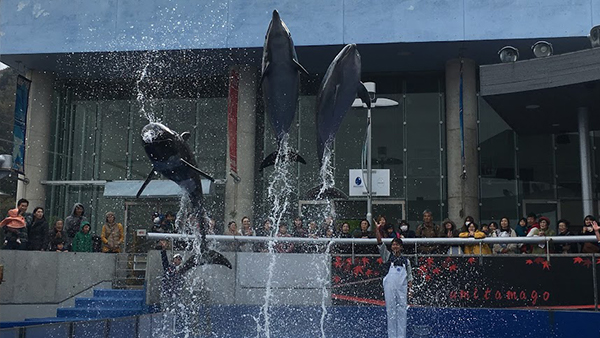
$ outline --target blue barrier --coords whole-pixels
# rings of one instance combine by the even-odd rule
[[[598,337],[600,332],[600,312],[535,310],[410,307],[408,314],[408,338],[424,337],[455,338],[461,337],[480,338],[521,337],[534,338],[542,337],[563,338],[578,336],[583,337]],[[152,337],[161,329],[172,330],[174,318],[161,313],[155,313],[131,317],[63,323],[57,323],[26,327],[1,329],[0,338],[16,338],[23,335],[27,337],[79,338],[87,337],[109,338]],[[345,338],[386,338],[386,325],[385,308],[376,306],[335,306],[326,308],[327,313],[324,317],[324,331],[326,337]],[[271,319],[269,328],[271,336],[279,338],[296,338],[321,337],[321,308],[313,306],[273,306],[269,311]],[[217,305],[211,307],[211,329],[213,336],[221,338],[253,337],[257,335],[257,321],[260,311],[260,306],[234,305]],[[179,337],[184,334],[168,333],[173,337]]]

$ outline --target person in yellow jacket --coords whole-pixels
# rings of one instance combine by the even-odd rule
[[[464,245],[464,254],[469,255],[489,254],[493,253],[492,252],[488,244],[484,244],[480,246],[480,243],[469,245]],[[466,231],[460,233],[459,236],[461,238],[470,238],[481,239],[486,237],[485,233],[478,230],[478,226],[474,223],[470,223]]]
[[[102,252],[107,253],[117,253],[121,252],[121,246],[124,240],[124,231],[123,227],[121,223],[116,223],[115,218],[115,214],[112,212],[106,212],[106,222],[103,226],[101,235],[102,245]]]

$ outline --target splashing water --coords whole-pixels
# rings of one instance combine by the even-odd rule
[[[328,312],[325,304],[326,300],[329,298],[328,287],[330,284],[331,277],[330,273],[329,264],[331,261],[330,252],[333,242],[329,240],[324,254],[324,258],[321,262],[323,266],[323,271],[328,271],[328,273],[322,278],[318,281],[321,283],[321,297],[322,295],[321,304],[321,316],[320,321],[321,337],[326,338],[324,326],[326,317]]]
[[[274,170],[269,177],[270,184],[267,190],[268,194],[268,200],[272,206],[269,217],[274,228],[276,230],[291,205],[290,198],[293,188],[291,177],[293,164],[287,156],[290,152],[289,141],[289,135],[285,135],[281,140],[274,166]],[[273,300],[272,285],[275,265],[277,256],[274,250],[274,240],[268,241],[268,250],[270,257],[267,283],[265,288],[264,303],[260,311],[259,317],[254,319],[257,323],[257,338],[262,337],[271,338],[270,325],[270,307]]]

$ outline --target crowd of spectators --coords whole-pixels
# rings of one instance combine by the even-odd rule
[[[34,208],[32,213],[27,213],[29,206],[29,201],[21,198],[17,203],[17,207],[8,211],[8,215],[0,223],[4,237],[2,249],[39,251],[74,252],[110,252],[117,253],[123,251],[124,231],[122,224],[117,222],[113,212],[108,212],[104,223],[101,229],[101,235],[92,234],[90,223],[85,216],[85,209],[82,203],[76,203],[68,216],[63,219],[56,219],[51,228],[46,218],[44,208],[39,206]]]
[[[450,219],[444,219],[440,225],[434,223],[432,211],[426,210],[423,214],[422,222],[417,226],[415,231],[411,230],[408,222],[402,220],[396,225],[389,223],[385,216],[379,216],[374,221],[379,227],[382,238],[469,238],[480,239],[488,237],[527,237],[540,236],[544,237],[580,235],[596,235],[600,242],[600,226],[596,228],[594,216],[586,215],[581,232],[571,233],[569,221],[562,219],[557,222],[556,231],[552,229],[550,219],[544,216],[538,217],[534,214],[530,214],[525,218],[520,219],[518,224],[513,228],[508,217],[502,217],[499,222],[493,221],[488,224],[478,224],[473,217],[468,216],[458,225]],[[286,222],[281,222],[277,228],[273,227],[270,220],[266,220],[263,225],[255,230],[249,218],[245,215],[242,219],[242,227],[238,229],[236,221],[230,221],[223,235],[242,236],[258,236],[316,238],[375,238],[374,227],[369,224],[367,220],[361,220],[358,226],[352,230],[349,222],[344,221],[334,224],[332,217],[327,217],[320,225],[312,220],[305,226],[302,218],[296,216],[290,231]],[[550,243],[546,249],[546,243],[532,244],[506,243],[489,245],[476,243],[469,245],[418,244],[416,250],[423,254],[446,254],[450,255],[473,254],[513,254],[526,253],[530,254],[561,253],[600,253],[600,247],[597,242],[581,243]],[[308,243],[288,242],[278,240],[274,246],[274,251],[280,253],[299,253],[322,252],[327,244],[318,243],[314,244]],[[268,252],[268,242],[259,242],[252,244],[248,242],[229,242],[221,248],[227,251],[241,251]],[[339,253],[349,253],[353,250],[350,244],[338,243],[331,250]],[[375,253],[371,246],[357,243],[354,248],[354,253]],[[414,253],[415,246],[405,245],[404,249],[407,254]]]

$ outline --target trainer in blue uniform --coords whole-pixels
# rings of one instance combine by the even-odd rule
[[[376,232],[375,230],[379,251],[383,261],[387,266],[388,272],[383,280],[384,294],[386,306],[388,334],[388,338],[406,338],[408,294],[412,283],[412,273],[410,261],[401,254],[402,248],[402,240],[399,238],[393,238],[391,245],[391,253],[382,241],[378,223]]]

